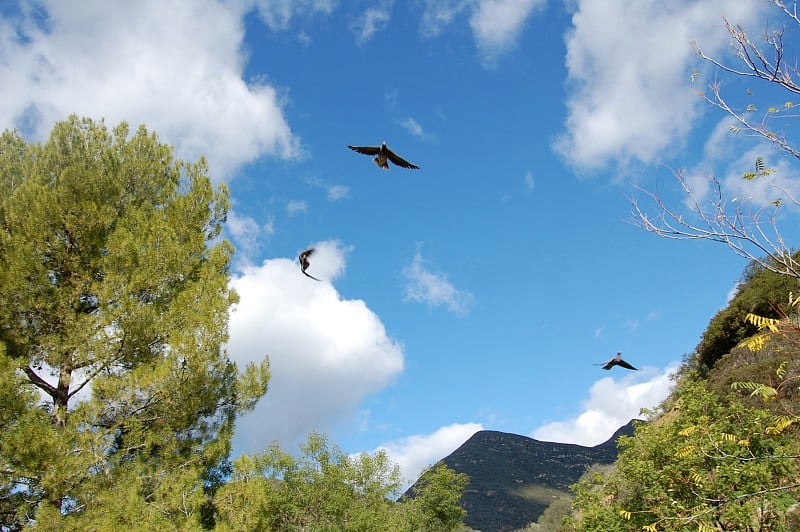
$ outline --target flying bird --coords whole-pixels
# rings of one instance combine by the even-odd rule
[[[300,253],[298,258],[300,263],[301,272],[308,277],[317,281],[321,280],[307,273],[306,269],[310,266],[309,257],[315,252],[315,248],[310,248]]]
[[[357,146],[347,145],[350,149],[362,154],[369,155],[375,155],[373,160],[375,164],[384,169],[389,170],[388,160],[397,166],[409,169],[419,169],[419,167],[407,161],[400,157],[388,148],[384,141],[379,147],[371,146]]]
[[[621,358],[621,352],[618,352],[617,355],[607,362],[606,363],[594,364],[598,366],[603,366],[602,369],[609,370],[613,367],[618,365],[624,368],[631,370],[638,370],[636,368]]]

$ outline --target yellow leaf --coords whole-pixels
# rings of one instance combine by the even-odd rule
[[[778,327],[776,326],[780,323],[779,319],[763,317],[752,313],[747,313],[745,320],[750,323],[756,326],[760,329],[766,328],[773,332],[778,332]]]
[[[781,416],[776,422],[775,426],[769,427],[765,429],[765,433],[772,435],[779,434],[798,420],[796,418],[792,418],[785,416]]]
[[[740,345],[747,348],[751,351],[758,351],[762,349],[769,339],[769,335],[765,333],[760,333],[746,339],[739,344]]]
[[[677,458],[684,458],[689,455],[693,454],[697,447],[697,446],[693,444],[692,445],[688,445],[681,447],[676,453]]]

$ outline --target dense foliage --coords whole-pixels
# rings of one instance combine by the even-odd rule
[[[85,528],[134,519],[153,528],[182,526],[200,515],[215,481],[225,469],[235,415],[253,405],[266,389],[268,374],[266,363],[240,374],[221,348],[227,338],[228,309],[237,297],[228,287],[228,267],[233,248],[218,236],[228,208],[228,190],[211,186],[203,159],[192,165],[172,158],[172,150],[142,128],[131,135],[124,122],[111,132],[101,123],[73,117],[56,125],[45,144],[26,144],[15,131],[0,135],[0,324],[3,413],[0,430],[0,453],[3,521],[12,528],[32,521],[45,528]]]
[[[462,527],[465,512],[458,504],[466,482],[466,475],[457,474],[445,466],[438,465],[424,473],[421,480],[422,487],[417,498],[394,502],[402,483],[399,468],[391,463],[384,452],[348,456],[320,435],[312,434],[302,449],[302,456],[297,458],[274,445],[264,452],[251,456],[243,456],[234,462],[234,471],[231,481],[218,491],[215,500],[218,513],[218,530],[290,530],[435,531],[457,530]]]
[[[790,520],[795,518],[787,511],[797,503],[800,488],[798,473],[796,436],[782,429],[780,417],[764,409],[748,407],[734,397],[722,397],[708,390],[703,379],[685,377],[676,390],[674,401],[660,417],[638,427],[635,437],[622,439],[620,456],[614,469],[605,475],[591,473],[575,486],[577,511],[570,521],[576,530],[792,530]]]
[[[791,292],[800,292],[800,279],[790,276],[777,274],[753,262],[748,267],[740,280],[736,293],[726,308],[722,309],[712,318],[697,347],[694,357],[702,371],[706,371],[715,365],[718,360],[728,353],[742,341],[756,332],[756,327],[746,321],[747,314],[751,313],[770,318],[780,318],[789,312],[787,295]]]
[[[784,318],[770,318],[749,314],[742,318],[752,329],[751,335],[719,359],[711,369],[702,373],[685,366],[670,397],[651,415],[649,422],[638,425],[634,437],[621,439],[619,457],[613,468],[602,470],[590,470],[573,488],[576,494],[572,512],[562,530],[797,530],[800,525],[800,428],[800,392],[800,322],[797,299],[786,292],[782,301]],[[745,294],[763,293],[765,277],[760,273],[746,278],[739,292]],[[713,319],[708,328],[720,326]],[[729,306],[740,304],[734,299]],[[766,286],[775,286],[772,279]]]

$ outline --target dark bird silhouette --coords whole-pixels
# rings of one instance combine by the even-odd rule
[[[307,273],[306,269],[310,266],[309,257],[315,252],[315,248],[310,248],[300,253],[298,258],[300,263],[301,272],[308,277],[317,281],[321,280]]]
[[[603,366],[602,369],[609,370],[613,367],[618,365],[624,368],[631,370],[638,370],[636,368],[621,358],[621,352],[618,352],[617,355],[607,362],[605,363],[594,364],[598,366]]]
[[[388,148],[384,141],[379,147],[371,146],[356,146],[348,145],[348,148],[362,154],[375,156],[373,160],[376,165],[386,170],[389,170],[388,160],[397,166],[409,169],[419,169],[419,167],[411,163],[400,157]]]

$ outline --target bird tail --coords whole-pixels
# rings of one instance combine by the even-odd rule
[[[388,160],[384,160],[382,164],[379,157],[374,157],[373,161],[376,165],[385,170],[389,170]]]

